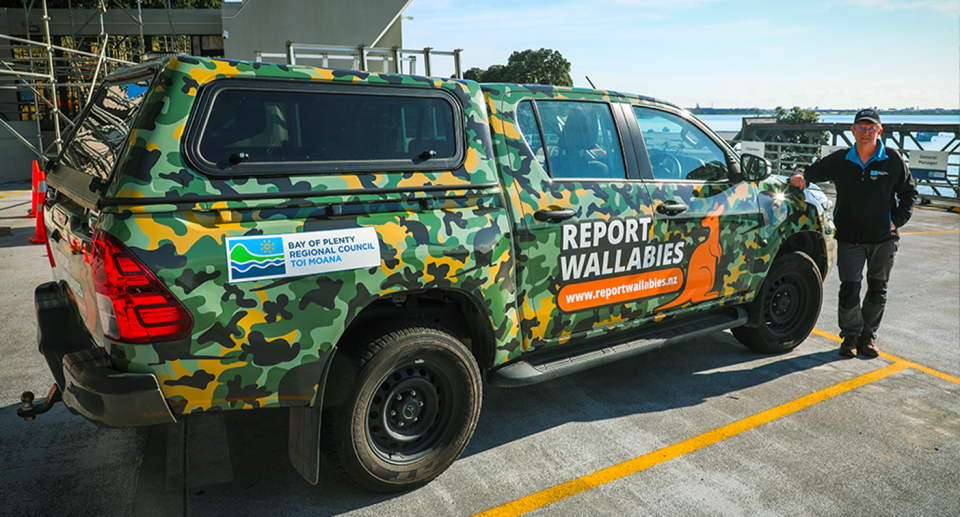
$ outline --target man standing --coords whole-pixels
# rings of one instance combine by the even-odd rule
[[[874,109],[863,109],[856,114],[852,130],[856,143],[853,148],[832,153],[789,179],[791,184],[803,190],[808,182],[833,181],[837,192],[834,216],[837,245],[837,269],[840,281],[838,316],[842,340],[839,355],[853,358],[857,353],[868,358],[877,357],[876,336],[884,311],[889,276],[899,244],[898,229],[910,219],[918,194],[915,183],[907,166],[896,150],[886,148],[880,138],[882,128],[879,114]],[[861,305],[860,292],[865,264],[867,271],[867,291]]]

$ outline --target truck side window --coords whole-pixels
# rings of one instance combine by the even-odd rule
[[[691,122],[677,115],[662,111],[634,105],[633,109],[641,130],[645,149],[649,157],[655,180],[675,180],[726,181],[729,177],[725,153],[710,137]]]
[[[614,180],[626,178],[622,147],[609,104],[597,102],[541,100],[521,103],[517,110],[517,118],[521,133],[533,153],[552,178],[601,179]],[[534,108],[539,116],[539,124],[533,113]]]
[[[520,133],[530,148],[539,163],[544,170],[547,170],[546,157],[541,135],[534,111],[533,102],[529,101],[524,101],[519,104],[516,111],[516,115]]]
[[[207,93],[205,108],[195,125],[191,148],[199,166],[209,172],[275,172],[277,166],[289,165],[288,172],[341,171],[439,170],[455,167],[463,155],[461,114],[452,100],[439,92],[389,93],[371,90],[357,93],[322,87],[311,90],[291,90],[264,84],[238,86],[236,82]]]

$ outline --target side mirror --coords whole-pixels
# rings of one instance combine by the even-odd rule
[[[741,158],[741,168],[742,174],[745,180],[753,182],[762,181],[770,176],[772,170],[770,162],[763,157],[751,154],[743,154]]]

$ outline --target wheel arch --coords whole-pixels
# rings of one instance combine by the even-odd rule
[[[798,251],[808,255],[816,265],[822,282],[829,270],[829,261],[827,244],[822,234],[812,231],[793,233],[782,243],[768,269],[767,274],[771,272],[772,264],[785,255]],[[758,291],[758,296],[750,303],[745,306],[748,316],[746,327],[755,327],[760,323],[761,313],[759,305],[761,298]],[[762,289],[764,282],[757,289]]]
[[[353,341],[360,333],[381,322],[391,320],[415,321],[445,329],[467,346],[482,371],[492,363],[495,347],[495,337],[481,301],[463,291],[452,289],[429,289],[420,291],[400,292],[385,295],[366,306],[352,319],[336,344],[335,350],[341,350],[356,345]]]
[[[814,231],[806,231],[792,234],[786,239],[780,247],[774,260],[787,253],[795,251],[799,251],[804,253],[811,257],[817,266],[822,279],[826,277],[829,267],[828,250],[826,240],[822,234]]]

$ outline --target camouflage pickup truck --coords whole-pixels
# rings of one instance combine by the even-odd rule
[[[71,410],[104,427],[166,425],[209,411],[281,408],[290,415],[289,457],[307,481],[318,483],[321,452],[358,484],[379,491],[405,490],[429,482],[450,466],[468,444],[479,418],[483,383],[510,388],[544,381],[727,328],[747,347],[765,353],[789,352],[807,337],[819,315],[822,279],[833,264],[832,220],[820,201],[772,176],[764,159],[736,153],[696,118],[669,103],[639,96],[587,89],[498,84],[175,56],[118,71],[98,89],[57,158],[46,165],[48,185],[44,216],[54,280],[35,288],[40,348],[56,380],[44,402],[35,405],[27,392],[19,415],[31,419],[61,399]]]

